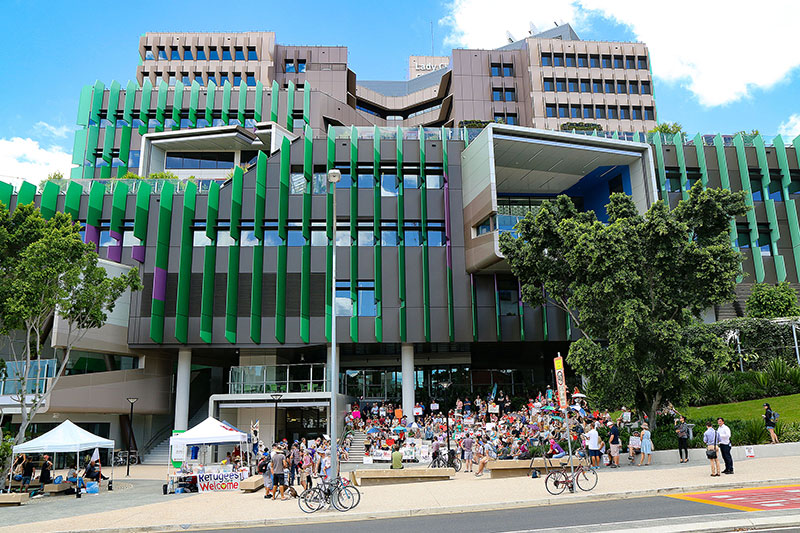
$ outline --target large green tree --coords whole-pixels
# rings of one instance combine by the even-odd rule
[[[67,214],[58,213],[48,220],[43,219],[39,210],[30,205],[19,206],[12,213],[0,204],[0,338],[7,343],[7,350],[16,364],[19,393],[14,396],[20,411],[20,427],[14,438],[14,445],[23,442],[28,425],[47,400],[64,371],[74,344],[78,342],[89,329],[102,327],[121,295],[128,289],[139,290],[141,286],[137,269],[132,269],[123,275],[111,278],[100,264],[93,244],[82,243],[80,224],[75,224]],[[42,355],[44,343],[52,331],[56,315],[66,331],[57,367],[45,390],[36,387],[33,382],[42,378],[42,366],[36,363]],[[4,472],[9,465],[3,464]]]
[[[758,283],[753,286],[751,293],[746,302],[746,308],[747,316],[753,318],[771,318],[794,317],[800,316],[800,307],[797,303],[797,292],[791,287],[789,283],[784,281],[776,285],[772,285],[767,283]]]
[[[546,297],[569,314],[583,336],[571,344],[567,360],[571,367],[589,379],[589,389],[595,400],[608,406],[635,405],[640,412],[648,413],[654,423],[657,410],[669,402],[681,400],[690,377],[713,365],[726,363],[719,359],[729,354],[720,339],[696,325],[700,314],[711,306],[733,299],[737,275],[741,274],[741,254],[730,246],[729,232],[731,217],[745,214],[744,194],[720,189],[704,189],[698,184],[691,191],[688,199],[670,211],[665,202],[656,202],[645,214],[639,214],[631,197],[614,193],[607,206],[608,224],[600,223],[593,212],[579,212],[566,195],[545,203],[535,215],[531,214],[517,224],[518,238],[504,233],[500,246],[514,274],[521,280],[523,299],[532,306],[543,304]],[[706,349],[696,350],[699,341]]]

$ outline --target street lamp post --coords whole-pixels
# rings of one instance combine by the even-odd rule
[[[446,412],[446,444],[447,448],[446,463],[449,467],[450,461],[450,435],[449,412],[449,406],[447,403],[447,392],[452,383],[453,382],[448,381],[439,382],[445,392],[444,397],[445,408]]]
[[[337,419],[338,371],[339,366],[338,361],[336,328],[336,289],[337,277],[336,273],[337,257],[336,247],[337,239],[336,185],[341,180],[341,170],[331,168],[328,172],[328,186],[331,187],[333,231],[332,238],[332,255],[331,320],[331,362],[329,371],[330,375],[330,409],[329,422],[331,442],[331,469],[334,477],[339,477],[339,466],[337,444]],[[351,279],[351,283],[356,281]]]
[[[126,399],[130,403],[129,426],[129,431],[127,447],[126,470],[126,477],[129,477],[130,471],[130,464],[131,444],[133,437],[133,417],[134,405],[138,399],[137,397],[130,397]]]
[[[277,423],[278,405],[278,401],[282,398],[283,394],[277,393],[273,393],[271,396],[275,403],[274,429],[273,434],[273,443],[277,442]]]

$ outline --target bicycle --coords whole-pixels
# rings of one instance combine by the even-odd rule
[[[576,484],[581,491],[591,491],[597,484],[598,480],[598,476],[595,470],[586,466],[580,462],[571,473],[567,465],[562,465],[561,469],[549,473],[545,479],[545,486],[548,492],[553,495],[560,495],[565,489],[569,488],[570,492],[574,492]]]
[[[298,499],[298,504],[301,510],[306,513],[312,513],[320,510],[327,505],[331,505],[337,510],[341,512],[345,512],[354,508],[360,503],[361,495],[357,488],[353,486],[346,480],[340,478],[333,482],[324,481],[319,485],[303,491]]]
[[[453,468],[458,473],[462,467],[462,463],[461,459],[457,457],[456,451],[451,449],[447,459],[440,453],[432,460],[428,467],[429,468]]]

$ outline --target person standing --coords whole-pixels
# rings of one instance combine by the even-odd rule
[[[688,463],[688,448],[689,428],[684,416],[680,416],[675,425],[676,427],[675,431],[678,437],[678,446],[680,463]]]
[[[276,452],[272,457],[270,468],[271,468],[272,478],[272,496],[273,502],[276,498],[276,489],[279,489],[281,500],[285,502],[286,498],[284,493],[285,489],[284,483],[285,469],[287,465],[287,460],[282,449],[278,448]]]
[[[49,455],[44,455],[42,467],[40,473],[40,482],[43,484],[48,484],[52,483],[52,475],[53,464],[50,460]]]
[[[711,477],[716,477],[720,475],[720,470],[718,454],[718,447],[719,439],[717,431],[713,427],[713,423],[709,420],[707,423],[707,428],[703,436],[703,440],[707,447],[706,454],[710,461],[711,469]]]
[[[619,468],[619,458],[621,447],[620,433],[617,425],[613,421],[608,423],[609,429],[609,452],[611,461],[609,466],[612,468]]]
[[[586,435],[588,443],[589,454],[592,468],[599,468],[601,455],[600,448],[600,441],[599,434],[594,424],[592,424],[591,428]]]
[[[651,433],[649,429],[649,425],[646,423],[642,423],[641,442],[641,451],[642,453],[638,467],[639,466],[649,466],[651,462],[652,456],[652,446]],[[647,458],[647,462],[645,464],[645,457]]]
[[[729,427],[725,425],[724,420],[721,416],[718,420],[718,425],[717,432],[719,436],[719,448],[726,468],[721,472],[724,474],[734,474],[733,461],[731,454],[731,431]]]
[[[772,411],[769,403],[765,403],[763,406],[765,409],[765,414],[761,416],[763,416],[765,423],[766,428],[770,435],[771,439],[771,444],[778,444],[779,440],[775,432],[775,428],[777,419],[776,413]]]
[[[474,442],[471,436],[469,434],[461,441],[460,445],[463,451],[464,455],[465,466],[466,466],[465,472],[470,473],[473,471],[473,448]]]

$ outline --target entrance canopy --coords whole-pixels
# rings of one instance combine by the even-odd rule
[[[79,427],[67,419],[54,429],[36,438],[13,447],[14,454],[25,453],[68,452],[76,452],[94,448],[114,448],[115,444],[113,440],[103,438],[93,434]]]
[[[174,436],[170,438],[170,446],[175,447],[213,444],[234,443],[246,443],[248,439],[248,435],[212,417],[210,417],[193,428],[185,432]]]

